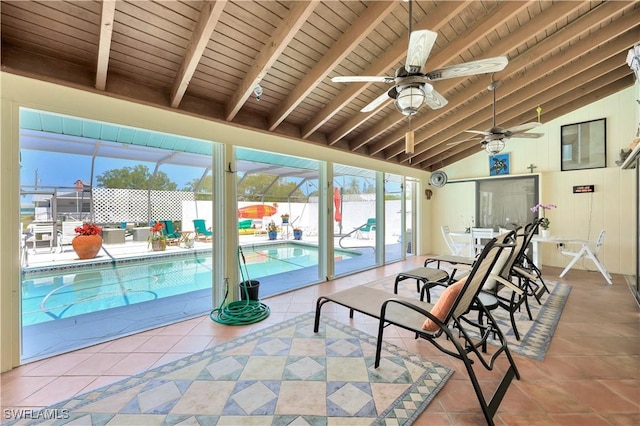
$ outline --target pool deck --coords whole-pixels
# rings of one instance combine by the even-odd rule
[[[154,252],[146,241],[133,241],[132,237],[128,236],[123,244],[119,243],[113,244],[104,244],[95,258],[84,260],[78,258],[71,245],[55,247],[51,250],[48,246],[40,246],[33,250],[30,245],[22,265],[23,272],[29,272],[49,268],[77,266],[131,259],[148,259],[154,257],[177,255],[192,252],[206,252],[212,249],[212,242],[196,241],[193,248],[187,248],[182,245],[167,245],[166,250],[161,252]],[[256,234],[254,235],[239,235],[240,246],[257,243],[270,243],[266,234]],[[356,249],[360,247],[374,246],[375,241],[366,239],[349,238],[344,240],[345,247]],[[314,245],[318,244],[318,236],[304,236],[301,242]],[[272,243],[294,242],[294,239],[277,239]],[[336,237],[335,242],[337,249],[339,237]]]
[[[22,327],[23,344],[21,358],[26,362],[86,346],[86,342],[98,343],[205,314],[212,310],[212,295],[211,288],[183,293],[168,297],[88,313]],[[23,266],[24,276],[54,273],[71,273],[73,269],[85,269],[100,265],[157,258],[159,263],[172,257],[190,253],[208,255],[212,252],[212,242],[196,241],[194,248],[187,248],[176,245],[167,247],[165,251],[155,252],[150,249],[146,241],[134,241],[128,238],[124,244],[104,244],[96,258],[80,261],[70,245],[50,252],[49,247],[40,246],[34,251],[29,249],[28,258],[29,266]],[[318,274],[317,265],[256,278],[260,281],[259,296],[262,300],[278,294],[322,282],[311,278]],[[335,238],[336,251],[348,247],[358,251],[360,255],[337,262],[335,271],[338,275],[369,267],[375,263],[375,250],[358,250],[364,247],[372,248],[374,241],[352,238],[343,240],[343,248],[339,247],[339,237]],[[290,239],[270,241],[266,235],[240,235],[240,245],[298,243],[317,247],[317,236],[305,236],[300,242]],[[401,243],[395,243],[393,249],[399,252]],[[384,249],[389,252],[390,246]]]

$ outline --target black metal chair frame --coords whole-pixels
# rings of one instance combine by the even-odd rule
[[[421,267],[412,270],[399,273],[396,277],[394,284],[394,293],[398,294],[398,286],[401,281],[408,279],[416,279],[417,292],[421,295],[420,301],[424,300],[425,292],[427,297],[427,302],[431,302],[429,289],[437,285],[441,285],[445,283],[449,282],[450,278],[448,273],[440,269]]]
[[[415,337],[427,340],[442,352],[463,362],[488,425],[493,425],[493,418],[513,378],[521,378],[507,344],[506,340],[489,310],[477,301],[477,297],[500,253],[507,246],[496,243],[496,239],[492,239],[486,246],[475,262],[461,290],[449,312],[441,322],[431,311],[433,304],[385,292],[371,287],[361,286],[351,288],[332,294],[321,296],[317,299],[314,331],[318,333],[321,310],[327,302],[334,302],[350,309],[350,318],[356,311],[379,319],[376,353],[374,367],[378,368],[380,364],[384,331],[387,326],[394,325],[415,333]],[[490,400],[485,399],[473,367],[476,358],[485,369],[492,371],[498,357],[503,354],[508,358],[509,366]],[[486,320],[486,325],[476,323],[465,317],[474,303],[478,303],[478,309],[481,309]],[[498,349],[491,355],[483,355],[479,348],[485,349],[489,335],[496,336],[500,343]],[[437,325],[438,330],[434,332],[424,330],[421,325],[427,317]],[[438,340],[445,337],[453,344],[454,349],[445,348]],[[478,329],[480,337],[473,338],[466,329],[470,327]],[[471,354],[475,354],[474,359],[469,358]]]
[[[538,266],[535,265],[527,254],[527,250],[542,220],[538,219],[526,226],[524,231],[525,235],[525,239],[524,248],[516,260],[513,270],[514,276],[521,280],[524,288],[527,290],[527,296],[533,296],[540,305],[541,299],[545,292],[549,294],[549,290],[542,277],[542,273]]]

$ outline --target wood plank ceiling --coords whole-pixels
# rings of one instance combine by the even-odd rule
[[[634,84],[634,77],[626,62],[627,51],[640,41],[640,1],[413,1],[411,29],[431,29],[439,34],[425,66],[427,70],[493,56],[506,55],[510,61],[503,72],[433,81],[434,86],[450,103],[435,111],[424,105],[411,121],[416,145],[414,154],[404,153],[404,136],[409,123],[391,101],[367,114],[359,110],[391,87],[381,83],[333,83],[330,78],[339,75],[392,75],[404,63],[408,42],[409,4],[401,1],[110,1],[1,1],[1,15],[1,70],[112,96],[291,137],[293,143],[316,143],[341,151],[349,151],[425,170],[434,170],[478,152],[480,145],[476,140],[452,146],[448,143],[469,138],[464,129],[489,129],[492,124],[492,93],[486,88],[492,79],[502,82],[497,94],[497,125],[507,127],[538,120],[536,107],[542,107],[541,121],[548,121]],[[257,100],[253,89],[259,84],[263,93]],[[513,139],[506,143],[536,143]]]

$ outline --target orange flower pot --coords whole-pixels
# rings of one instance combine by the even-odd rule
[[[90,259],[95,257],[101,248],[102,244],[102,237],[99,235],[78,235],[72,240],[72,244],[73,248],[77,255],[79,259]]]

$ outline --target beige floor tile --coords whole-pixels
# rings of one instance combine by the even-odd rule
[[[523,380],[514,380],[494,420],[497,425],[640,425],[640,319],[638,307],[622,277],[614,275],[614,286],[605,285],[597,273],[572,270],[566,280],[558,280],[573,285],[571,293],[544,361],[537,361],[514,355]],[[421,265],[421,260],[417,258],[263,300],[271,309],[271,315],[261,323],[245,326],[229,326],[212,322],[208,315],[32,363],[2,374],[0,384],[0,396],[3,407],[25,404],[38,407],[113,383],[132,374],[167,363],[314,309],[316,299],[319,295],[376,280]],[[420,354],[432,360],[453,368],[455,372],[424,413],[415,420],[414,425],[471,425],[484,424],[484,419],[462,363],[444,354],[425,341],[413,339],[412,334],[390,328],[384,331],[387,342]],[[351,320],[346,309],[329,304],[323,308],[323,315],[342,321],[370,334],[377,334],[377,321],[358,314]],[[484,391],[492,391],[497,384],[496,373],[478,368],[478,374]],[[193,393],[193,403],[202,405],[204,414],[216,393],[204,389]],[[556,268],[544,268],[545,278],[556,281],[560,270]],[[504,369],[503,363],[498,363],[496,370]]]

